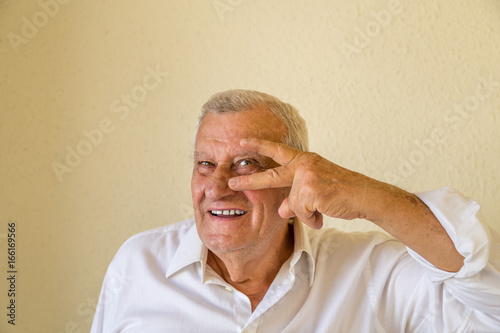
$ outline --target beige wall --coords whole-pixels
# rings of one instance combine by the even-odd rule
[[[493,228],[500,230],[499,108],[500,104],[500,1],[300,1],[228,0],[206,1],[30,1],[0,0],[0,114],[0,234],[2,270],[0,276],[0,332],[87,332],[106,267],[123,241],[135,233],[190,217],[190,154],[192,135],[199,108],[212,93],[231,88],[250,88],[271,93],[297,106],[307,120],[310,130],[311,148],[339,164],[414,192],[450,186],[479,201],[484,206],[484,217]],[[16,327],[7,324],[7,238],[7,223],[16,222]],[[351,222],[343,227],[367,228],[366,224]]]

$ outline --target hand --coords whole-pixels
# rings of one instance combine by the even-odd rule
[[[245,150],[269,157],[279,164],[279,167],[268,169],[262,172],[250,175],[236,177],[229,180],[229,187],[237,191],[273,188],[290,187],[290,194],[282,203],[279,209],[280,217],[287,218],[296,216],[302,221],[311,227],[319,229],[323,224],[323,214],[333,217],[345,219],[366,218],[369,211],[365,211],[369,189],[379,187],[383,184],[361,174],[343,168],[323,158],[317,154],[297,150],[283,144],[253,138],[246,140],[241,140],[240,144]]]

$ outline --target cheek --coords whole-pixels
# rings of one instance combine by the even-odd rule
[[[199,206],[198,205],[203,196],[204,191],[204,187],[203,183],[199,177],[193,175],[191,183],[191,187],[192,199],[195,206]]]
[[[289,192],[289,188],[278,188],[276,189],[268,189],[252,191],[244,191],[245,196],[252,202],[254,206],[259,206],[264,207],[264,210],[274,213],[278,214],[277,211],[284,199],[288,196]]]

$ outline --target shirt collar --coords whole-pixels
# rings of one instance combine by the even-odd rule
[[[200,239],[198,235],[196,227],[196,223],[193,224],[183,238],[173,257],[169,266],[166,273],[166,278],[168,278],[180,270],[192,264],[199,262],[204,267],[206,260],[208,251]]]
[[[306,229],[307,227],[295,217],[294,222],[294,252],[291,257],[290,266],[292,268],[299,262],[304,252],[307,259],[307,263],[309,271],[309,286],[311,286],[314,280],[315,270],[315,261],[308,234]]]
[[[200,239],[198,235],[195,222],[191,227],[183,238],[171,261],[166,273],[166,278],[168,278],[180,270],[192,264],[199,262],[201,265],[203,273],[201,279],[203,280],[208,251],[206,247]],[[291,257],[290,264],[290,269],[298,263],[304,252],[306,256],[308,268],[309,268],[310,286],[312,285],[314,279],[315,269],[315,262],[309,239],[305,225],[301,222],[295,219],[293,226],[294,234],[294,252]]]

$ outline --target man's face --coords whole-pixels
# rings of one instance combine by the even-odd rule
[[[245,151],[239,144],[241,139],[253,137],[281,143],[287,129],[283,122],[266,109],[256,109],[242,112],[221,114],[207,113],[201,124],[195,141],[194,164],[191,187],[197,228],[200,238],[208,248],[214,252],[228,252],[240,250],[250,250],[267,249],[281,246],[287,234],[287,220],[280,217],[278,213],[279,206],[288,194],[289,189],[270,189],[236,192],[228,187],[228,180],[232,177],[259,172],[278,165],[269,158]]]

